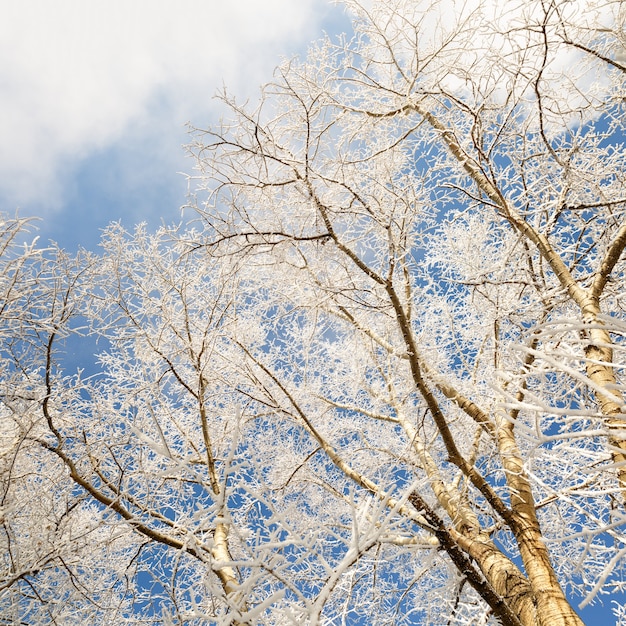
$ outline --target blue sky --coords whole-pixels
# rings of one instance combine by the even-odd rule
[[[180,221],[187,187],[181,172],[190,173],[194,164],[184,156],[187,121],[201,127],[217,122],[220,104],[211,97],[224,85],[240,99],[256,97],[259,85],[269,80],[280,58],[305,53],[307,45],[324,31],[344,31],[350,26],[342,10],[325,0],[234,0],[179,0],[175,3],[158,0],[54,0],[30,0],[26,2],[4,3],[0,25],[0,190],[0,211],[40,217],[39,234],[44,242],[51,238],[72,250],[79,244],[92,249],[99,239],[99,231],[112,220],[122,220],[127,227],[144,220],[153,225]]]

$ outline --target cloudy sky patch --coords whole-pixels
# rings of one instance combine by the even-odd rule
[[[224,84],[240,98],[254,97],[261,83],[268,80],[281,57],[305,51],[308,44],[343,14],[324,0],[180,0],[176,1],[120,0],[32,0],[5,5],[0,26],[0,201],[3,212],[43,216],[60,230],[61,220],[73,211],[92,221],[105,221],[106,201],[110,202],[111,220],[128,216],[132,222],[151,212],[155,199],[176,203],[175,212],[184,202],[184,179],[176,171],[190,171],[193,164],[184,160],[185,122],[204,125],[217,121],[219,106],[212,97]]]

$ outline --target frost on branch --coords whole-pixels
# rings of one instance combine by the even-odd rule
[[[623,590],[626,463],[624,392],[625,177],[623,145],[623,10],[618,2],[490,3],[401,2],[345,3],[355,18],[354,37],[314,44],[305,61],[285,61],[253,107],[223,96],[230,113],[217,128],[193,130],[190,151],[196,158],[197,219],[192,228],[126,232],[116,224],[106,230],[100,255],[71,258],[56,250],[32,261],[22,299],[27,340],[3,348],[17,392],[5,392],[3,409],[16,425],[6,443],[29,469],[6,474],[9,487],[27,482],[46,520],[62,516],[71,530],[90,520],[94,557],[107,567],[85,571],[63,565],[7,578],[11,601],[21,611],[46,611],[53,578],[77,580],[98,599],[108,580],[120,580],[107,602],[67,602],[77,616],[97,610],[132,621],[185,624],[428,623],[546,626],[580,624],[577,610]],[[70,374],[62,343],[78,335],[96,340],[98,357],[78,375]],[[84,544],[73,539],[46,553],[54,564],[82,557]],[[48,463],[63,505],[46,500],[43,477]],[[32,515],[18,534],[43,533]]]

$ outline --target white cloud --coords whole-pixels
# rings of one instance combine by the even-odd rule
[[[209,116],[212,96],[224,81],[234,93],[253,96],[259,83],[268,79],[281,54],[288,55],[319,34],[321,21],[329,9],[326,0],[127,0],[29,0],[5,4],[0,28],[0,191],[5,211],[34,202],[49,209],[63,201],[63,178],[81,159],[124,138],[133,126],[141,127],[142,117],[160,112],[169,133],[175,134],[188,119],[203,124]]]

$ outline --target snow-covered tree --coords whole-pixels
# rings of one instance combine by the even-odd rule
[[[106,523],[106,513],[71,481],[62,459],[45,451],[51,440],[50,431],[70,423],[69,415],[61,423],[48,421],[52,388],[56,388],[55,341],[78,329],[70,323],[71,311],[77,304],[79,276],[89,264],[86,255],[74,260],[55,248],[38,249],[30,231],[33,224],[24,218],[0,216],[0,356],[1,362],[0,405],[0,543],[3,556],[0,567],[0,624],[77,624],[77,615],[88,623],[102,623],[133,612],[123,579],[133,568],[118,559],[107,561],[107,552],[121,553],[133,549],[132,530],[115,528]],[[59,381],[60,393],[69,399],[76,391],[76,379]],[[115,569],[122,562],[123,569]]]
[[[103,576],[119,576],[98,610],[115,610],[123,619],[171,624],[495,624],[545,626],[582,624],[574,608],[623,589],[625,559],[626,437],[624,400],[626,192],[623,140],[626,56],[621,2],[431,2],[376,0],[370,3],[345,2],[354,17],[354,38],[316,43],[304,61],[291,60],[280,66],[255,108],[225,98],[231,113],[218,129],[194,130],[198,218],[193,229],[127,233],[113,225],[104,237],[102,256],[65,261],[49,270],[48,302],[29,323],[38,356],[29,364],[17,354],[13,385],[26,409],[10,409],[18,431],[33,423],[26,454],[35,487],[53,466],[95,536],[93,558],[110,564],[94,577],[94,589],[103,589]],[[98,369],[70,377],[59,368],[57,340],[73,328],[100,341]],[[30,571],[21,577],[35,588],[40,575]],[[73,616],[84,610],[73,596]]]

